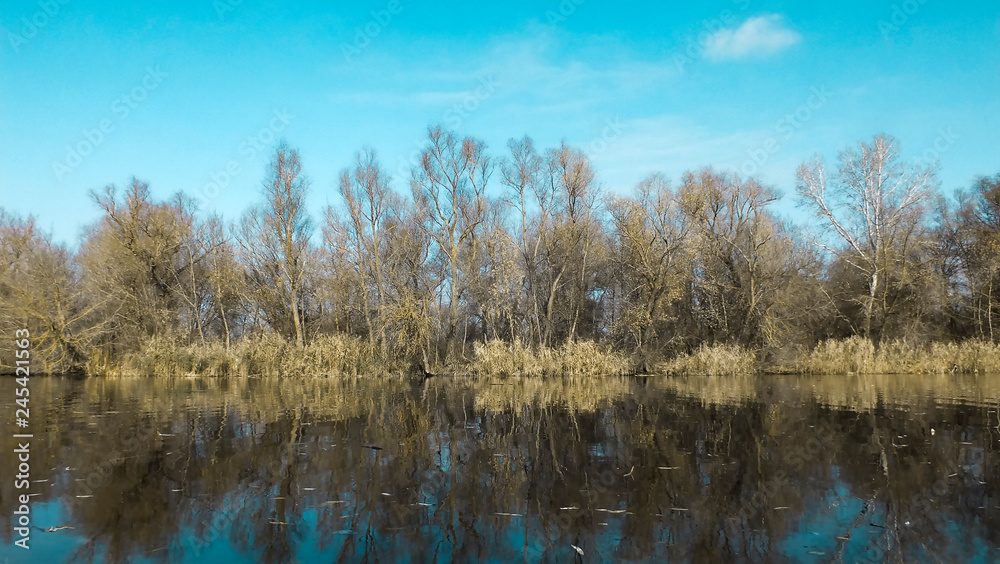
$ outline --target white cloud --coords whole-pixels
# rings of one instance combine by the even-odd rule
[[[609,188],[625,194],[641,180],[653,172],[662,172],[673,181],[678,181],[684,172],[708,166],[716,166],[720,170],[736,171],[739,164],[746,158],[746,149],[758,145],[761,137],[767,134],[767,130],[741,130],[725,133],[718,132],[688,116],[672,114],[663,114],[628,120],[623,123],[621,137],[608,145],[608,150],[592,157],[596,168],[604,179],[609,179]]]
[[[727,60],[766,56],[780,51],[800,42],[802,38],[800,34],[786,27],[782,15],[773,14],[750,18],[735,29],[723,29],[711,35],[706,43],[704,53],[707,58],[715,60]]]
[[[539,116],[557,116],[564,121],[590,115],[610,105],[622,105],[619,100],[633,98],[639,93],[656,91],[679,75],[672,65],[637,58],[634,51],[621,45],[615,37],[591,36],[576,38],[561,30],[534,23],[526,30],[492,37],[475,48],[458,48],[453,45],[441,46],[430,41],[412,48],[414,52],[442,52],[441,59],[401,61],[398,53],[380,53],[374,48],[365,54],[372,59],[372,64],[349,66],[338,64],[333,70],[343,75],[346,88],[338,87],[329,98],[338,103],[409,107],[417,111],[425,110],[432,119],[438,119],[448,108],[469,98],[484,77],[493,77],[499,85],[485,106],[494,111],[514,111],[529,123]]]

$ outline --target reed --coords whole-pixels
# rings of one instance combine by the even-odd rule
[[[978,340],[920,345],[904,339],[886,342],[877,347],[870,341],[861,337],[852,337],[844,340],[830,340],[822,342],[796,362],[788,371],[812,374],[853,374],[952,373],[965,373],[1000,372],[1000,345]]]
[[[736,345],[721,344],[709,345],[702,344],[695,351],[658,364],[655,371],[664,374],[690,376],[714,376],[752,374],[758,372],[759,367],[754,352],[749,349]]]
[[[557,348],[553,348],[541,346],[532,348],[520,344],[495,340],[485,343],[475,343],[474,348],[474,356],[469,368],[471,372],[481,376],[507,377],[516,376],[599,376],[624,374],[630,372],[630,363],[625,355],[600,346],[591,341],[568,342]]]
[[[87,373],[94,375],[144,375],[170,377],[195,376],[283,376],[300,375],[353,376],[405,374],[411,367],[405,359],[388,355],[364,339],[339,334],[318,336],[302,349],[275,333],[268,332],[240,340],[228,350],[219,342],[185,344],[170,338],[153,339],[141,350],[112,361],[114,355],[97,350],[88,360]],[[958,342],[919,344],[904,339],[885,342],[878,346],[860,336],[845,339],[824,341],[781,364],[764,366],[751,349],[733,345],[702,345],[693,351],[654,365],[652,373],[668,375],[701,376],[740,375],[767,372],[810,374],[838,374],[973,373],[1000,372],[1000,345],[978,340]],[[555,376],[602,376],[632,374],[634,366],[627,355],[591,341],[570,341],[558,347],[532,346],[495,340],[474,345],[474,355],[467,364],[453,367],[453,371],[488,377]]]
[[[184,345],[170,339],[154,339],[140,352],[127,355],[118,366],[103,365],[94,373],[105,374],[145,375],[171,377],[190,376],[268,376],[323,375],[349,376],[382,375],[400,372],[404,367],[403,363],[388,358],[366,341],[356,337],[341,335],[329,335],[317,337],[304,348],[299,348],[275,333],[266,333],[240,341],[227,351],[221,343],[199,343]]]

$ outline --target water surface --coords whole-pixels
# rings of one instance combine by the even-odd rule
[[[0,507],[5,520],[0,557],[13,562],[754,562],[1000,562],[1000,376],[843,376],[827,377],[537,379],[404,381],[308,379],[104,379],[34,378],[31,382],[31,550],[13,547],[15,458],[4,454]],[[0,402],[13,417],[13,380],[0,379]],[[5,454],[17,448],[10,424],[0,444]]]

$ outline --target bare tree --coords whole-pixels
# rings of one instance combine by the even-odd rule
[[[99,297],[90,300],[84,292],[70,252],[65,248],[52,242],[49,236],[38,230],[32,217],[24,219],[8,215],[0,208],[0,330],[13,336],[15,330],[28,329],[32,339],[33,370],[52,373],[82,370],[88,360],[91,345],[100,338],[104,329],[104,318],[96,314],[102,304]],[[14,359],[11,341],[0,346],[4,359]]]
[[[204,232],[211,250],[206,259],[207,275],[212,297],[211,311],[217,313],[216,321],[218,325],[215,333],[222,335],[226,350],[230,348],[232,335],[242,324],[247,293],[246,282],[242,266],[238,262],[235,250],[219,218],[213,216],[204,223]]]
[[[742,345],[759,347],[774,338],[772,307],[777,303],[777,292],[787,280],[790,244],[781,225],[766,208],[775,198],[773,192],[753,179],[743,179],[738,176],[718,173],[708,169],[686,174],[680,192],[681,208],[697,231],[698,269],[698,285],[701,291],[700,311],[710,319],[709,328],[715,331],[709,338],[735,342]]]
[[[644,357],[648,356],[650,347],[663,335],[667,342],[658,341],[659,349],[669,344],[673,337],[666,334],[672,329],[678,329],[677,309],[671,306],[681,299],[690,283],[687,253],[684,246],[690,242],[691,224],[680,211],[676,196],[665,177],[655,173],[643,180],[636,188],[636,198],[615,198],[609,206],[614,225],[615,259],[619,287],[617,319],[613,327],[620,338],[630,340],[621,344],[638,350]]]
[[[369,341],[373,346],[378,344],[384,348],[386,344],[386,309],[390,299],[385,263],[391,250],[386,243],[389,230],[395,225],[391,220],[402,208],[401,198],[390,189],[389,176],[381,166],[374,150],[367,148],[355,155],[354,167],[341,171],[339,191],[346,208],[343,218],[332,206],[327,209],[324,236],[328,257],[337,256],[344,267],[349,267],[360,295],[360,313],[364,320]]]
[[[252,286],[259,306],[272,326],[280,330],[290,326],[288,333],[294,337],[297,346],[302,347],[305,343],[305,324],[303,318],[306,305],[305,280],[309,241],[313,230],[313,224],[305,207],[308,179],[302,174],[299,153],[282,142],[277,148],[263,185],[264,204],[245,213],[241,221],[238,237]]]
[[[510,189],[513,206],[518,214],[517,240],[524,280],[523,285],[522,308],[527,328],[521,338],[524,343],[543,342],[542,317],[540,303],[540,258],[543,240],[542,234],[548,229],[554,199],[553,184],[547,181],[546,161],[536,152],[531,138],[525,137],[519,140],[512,139],[507,143],[511,154],[500,166],[504,184]]]
[[[171,203],[157,202],[151,198],[148,185],[134,178],[122,193],[113,185],[100,192],[92,192],[92,197],[105,213],[104,218],[92,228],[81,249],[81,263],[84,269],[84,281],[92,295],[101,297],[107,308],[106,314],[115,327],[115,344],[129,349],[141,345],[142,337],[152,338],[176,334],[188,338],[200,325],[205,294],[198,268],[204,252],[196,238],[191,208],[185,208],[183,198],[178,197]]]
[[[545,279],[548,297],[545,310],[547,323],[546,342],[550,339],[557,325],[562,336],[570,340],[576,339],[581,331],[581,316],[586,315],[588,328],[594,331],[597,320],[596,303],[593,298],[598,265],[604,258],[605,250],[601,236],[602,230],[597,214],[600,192],[589,157],[564,143],[547,153],[547,171],[554,207],[551,229],[541,230],[547,273]],[[563,319],[556,321],[556,311],[561,312]],[[556,303],[560,297],[563,303]]]
[[[907,164],[900,158],[894,138],[879,134],[870,144],[862,143],[839,153],[839,167],[834,175],[828,175],[823,161],[819,158],[799,168],[797,189],[804,204],[825,222],[825,226],[848,246],[840,256],[867,278],[867,293],[855,298],[863,310],[860,333],[869,339],[873,337],[873,319],[877,313],[885,314],[889,273],[907,260],[907,253],[917,241],[918,231],[922,228],[927,204],[937,185],[934,167],[921,168]]]
[[[460,306],[468,280],[473,275],[462,255],[467,249],[484,219],[487,204],[485,190],[493,169],[492,161],[486,153],[484,143],[471,138],[460,139],[453,133],[434,126],[428,131],[429,145],[422,155],[420,165],[414,170],[411,182],[414,200],[427,232],[433,241],[446,272],[442,280],[447,297],[444,340],[449,343],[457,338],[458,323],[462,321]]]
[[[962,273],[961,280],[970,299],[975,334],[994,342],[1000,339],[1000,263],[1000,174],[992,178],[983,177],[978,180],[972,194],[960,193],[956,224],[949,234],[951,241],[951,254],[957,257]]]

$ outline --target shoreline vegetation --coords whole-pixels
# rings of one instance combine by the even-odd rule
[[[389,172],[371,147],[357,152],[335,186],[311,187],[298,151],[281,141],[266,166],[259,197],[234,220],[206,213],[196,195],[158,196],[141,180],[90,192],[101,217],[85,228],[75,249],[59,244],[28,218],[0,212],[0,371],[14,368],[14,335],[30,332],[31,372],[166,376],[409,375],[424,379],[438,375],[523,376],[665,375],[686,376],[780,372],[796,373],[983,372],[1000,368],[1000,176],[985,177],[946,200],[936,177],[936,164],[903,158],[895,139],[885,134],[846,147],[831,166],[818,157],[802,164],[796,175],[796,201],[811,217],[799,226],[773,211],[779,193],[755,178],[705,167],[687,172],[676,182],[652,173],[627,194],[605,188],[588,153],[565,143],[538,151],[529,137],[511,140],[498,152],[477,139],[432,125],[422,151],[408,171]],[[318,217],[307,203],[313,191],[330,202]]]
[[[652,362],[627,355],[591,341],[567,343],[557,348],[524,346],[497,340],[474,344],[469,358],[455,364],[432,367],[430,374],[421,366],[400,358],[390,358],[368,344],[364,339],[348,336],[323,336],[300,348],[276,334],[270,333],[240,342],[228,350],[220,343],[182,345],[168,341],[151,342],[141,351],[127,355],[120,363],[88,366],[86,374],[97,376],[215,377],[280,376],[358,377],[407,376],[425,378],[431,375],[501,378],[524,377],[684,376],[689,377],[769,374],[964,374],[1000,372],[1000,345],[974,340],[955,343],[932,343],[920,346],[902,341],[886,343],[879,347],[860,337],[820,342],[814,349],[797,352],[784,361],[762,359],[760,353],[734,345],[701,346],[691,353]]]

